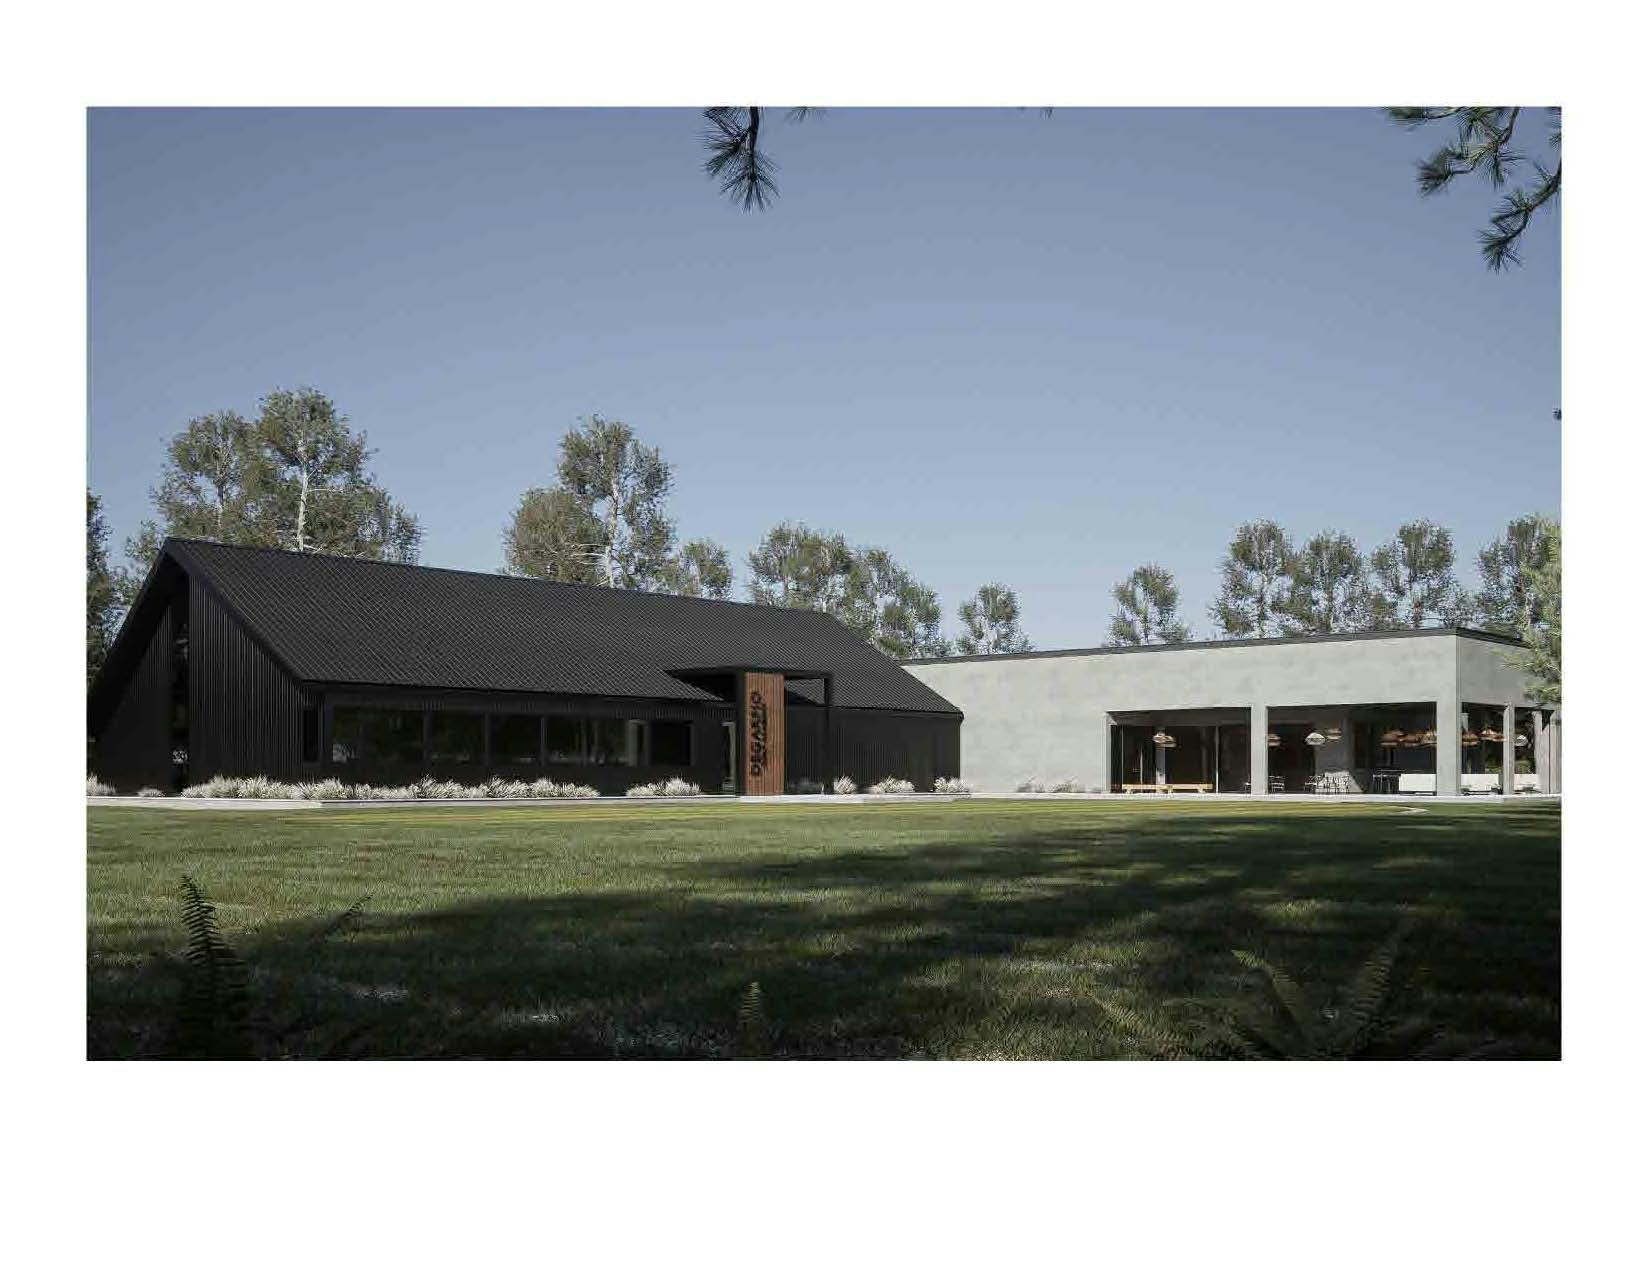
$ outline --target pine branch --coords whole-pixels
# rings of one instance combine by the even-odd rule
[[[703,113],[708,125],[703,139],[709,155],[704,164],[706,174],[720,182],[720,190],[745,210],[765,209],[778,192],[772,177],[773,164],[759,149],[758,142],[762,118],[762,108],[753,106],[744,108],[713,107]]]

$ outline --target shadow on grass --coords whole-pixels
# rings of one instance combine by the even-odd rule
[[[1206,820],[1048,826],[970,844],[948,839],[820,854],[714,854],[664,868],[657,888],[486,898],[437,910],[367,915],[360,927],[318,951],[303,942],[310,928],[264,929],[237,942],[262,994],[361,1030],[359,1052],[378,1057],[599,1058],[714,1058],[732,1056],[741,994],[759,980],[779,1058],[971,1057],[1104,1058],[1141,1055],[1098,1005],[1104,1000],[1181,1028],[1219,1014],[1257,989],[1230,953],[1240,947],[1262,952],[1311,989],[1337,985],[1402,916],[1414,918],[1417,935],[1401,972],[1414,1008],[1465,1034],[1496,1039],[1515,1056],[1558,1055],[1558,871],[1553,823],[1502,821],[1492,833],[1468,820],[1422,817],[1369,820],[1238,814]],[[130,1055],[154,1048],[167,1001],[164,979],[152,968],[92,971],[92,1056]]]

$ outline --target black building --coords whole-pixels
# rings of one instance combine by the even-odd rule
[[[96,773],[121,789],[174,788],[219,774],[404,782],[425,774],[474,782],[492,775],[555,778],[618,793],[639,782],[681,775],[709,791],[774,793],[847,775],[863,785],[893,774],[922,788],[959,771],[960,711],[834,618],[822,613],[172,538],[165,543],[89,695],[89,724]]]

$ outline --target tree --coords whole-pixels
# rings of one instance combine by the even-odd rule
[[[857,565],[854,552],[841,534],[817,532],[802,524],[783,523],[771,529],[758,547],[749,554],[748,564],[751,576],[749,587],[750,600],[763,604],[820,610],[842,618],[847,612],[852,579]]]
[[[307,386],[296,391],[276,390],[263,398],[254,435],[257,449],[249,477],[258,534],[296,552],[324,552],[403,562],[416,562],[422,533],[415,518],[394,502],[364,469],[371,454],[363,434],[353,433],[330,399]]]
[[[121,602],[117,578],[108,561],[108,530],[102,511],[102,501],[87,488],[86,495],[87,680],[89,685],[101,667],[115,636]]]
[[[676,526],[664,506],[673,485],[672,470],[658,449],[642,444],[628,424],[592,415],[563,436],[555,487],[529,489],[522,497],[503,534],[507,572],[563,581],[721,598],[731,591],[732,575],[727,550],[709,539],[696,539],[676,550]]]
[[[598,575],[608,587],[653,588],[673,553],[676,527],[663,508],[673,483],[671,471],[658,449],[642,445],[629,425],[593,415],[564,436],[558,471],[559,484],[586,508],[601,528]]]
[[[132,568],[117,575],[117,587],[123,603],[129,603],[167,535],[229,542],[272,544],[257,526],[252,506],[251,475],[257,464],[252,425],[237,413],[225,410],[196,417],[168,441],[160,480],[150,493],[158,518],[145,520],[123,546]]]
[[[712,540],[701,538],[686,542],[680,551],[661,571],[659,583],[662,591],[685,596],[725,599],[730,595],[733,580],[730,559],[726,549]]]
[[[1350,536],[1336,531],[1325,531],[1309,539],[1293,557],[1288,596],[1285,605],[1285,627],[1289,632],[1301,634],[1350,632],[1368,627],[1371,619],[1369,591],[1365,561]]]
[[[1410,128],[1451,120],[1456,137],[1417,164],[1417,183],[1423,196],[1441,192],[1460,176],[1481,171],[1496,191],[1505,190],[1512,176],[1528,165],[1534,177],[1504,194],[1486,229],[1480,232],[1480,248],[1489,269],[1498,271],[1510,264],[1520,264],[1517,245],[1536,212],[1559,197],[1561,185],[1561,111],[1555,107],[1546,108],[1549,132],[1544,142],[1553,153],[1551,168],[1511,145],[1526,108],[1500,106],[1496,107],[1390,107],[1388,114],[1394,121]]]
[[[707,155],[703,165],[706,173],[733,202],[747,211],[765,209],[779,192],[773,176],[775,165],[758,144],[762,131],[771,119],[775,108],[718,106],[704,110],[705,127],[703,142]],[[796,121],[821,113],[820,108],[794,107],[785,111],[786,119]],[[1053,113],[1045,107],[1044,115]]]
[[[817,532],[803,525],[784,523],[773,528],[749,557],[751,599],[758,603],[819,610],[832,615],[898,660],[946,654],[949,645],[940,633],[941,612],[935,593],[916,580],[883,549],[872,547],[852,548],[840,533]]]
[[[1547,548],[1539,563],[1530,569],[1527,581],[1530,605],[1520,614],[1520,635],[1529,650],[1515,658],[1527,674],[1529,694],[1540,703],[1555,706],[1561,703],[1561,530],[1557,521],[1541,519],[1538,531]]]
[[[1137,567],[1123,582],[1115,585],[1112,592],[1118,608],[1111,621],[1110,634],[1112,644],[1118,646],[1137,646],[1188,641],[1191,631],[1178,615],[1179,591],[1170,572],[1154,563]]]
[[[1528,622],[1541,621],[1532,587],[1532,576],[1547,560],[1553,551],[1550,522],[1539,515],[1531,514],[1511,520],[1504,534],[1478,553],[1481,587],[1473,600],[1477,620],[1487,628],[1510,634],[1522,634]]]
[[[1448,529],[1424,519],[1402,524],[1393,540],[1382,545],[1370,555],[1372,625],[1378,628],[1421,628],[1431,624],[1456,624],[1464,621],[1469,605],[1454,575],[1454,552],[1452,536]]]
[[[533,488],[524,493],[503,535],[507,572],[565,583],[602,584],[598,569],[604,551],[604,529],[580,500],[561,488]]]
[[[1293,563],[1293,552],[1285,532],[1272,520],[1243,523],[1235,533],[1222,566],[1222,591],[1209,612],[1222,632],[1229,637],[1268,637],[1281,633]]]
[[[1007,653],[1031,650],[1032,644],[1020,627],[1020,608],[1015,591],[1000,583],[990,583],[980,587],[974,597],[959,605],[957,613],[964,630],[955,643],[957,651],[966,655]]]
[[[416,562],[421,534],[416,519],[391,500],[364,467],[371,454],[363,434],[352,433],[330,400],[313,389],[276,390],[261,401],[259,420],[253,424],[231,410],[196,417],[168,442],[160,482],[150,490],[157,517],[146,521],[124,547],[132,569],[119,575],[118,586],[127,602],[144,577],[167,536]]]

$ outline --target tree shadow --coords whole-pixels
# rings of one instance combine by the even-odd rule
[[[378,1057],[597,1058],[720,1058],[734,1056],[739,996],[760,981],[779,1058],[1132,1057],[1142,1052],[1100,1008],[1111,1002],[1185,1026],[1254,991],[1231,949],[1260,950],[1310,988],[1336,986],[1402,916],[1418,921],[1418,941],[1405,969],[1417,1002],[1461,1030],[1497,1036],[1528,1057],[1558,1055],[1557,851],[1551,825],[1480,835],[1469,820],[1436,819],[1353,825],[1341,818],[1236,814],[1195,822],[1048,825],[968,844],[954,837],[829,853],[730,854],[666,867],[662,888],[480,898],[452,908],[368,914],[360,927],[318,948],[306,941],[311,927],[267,928],[237,943],[268,996],[285,999],[320,1022],[358,1026],[357,1052]],[[127,1003],[158,1012],[165,996],[153,970],[125,971]],[[92,1048],[132,1053],[119,1028]]]

